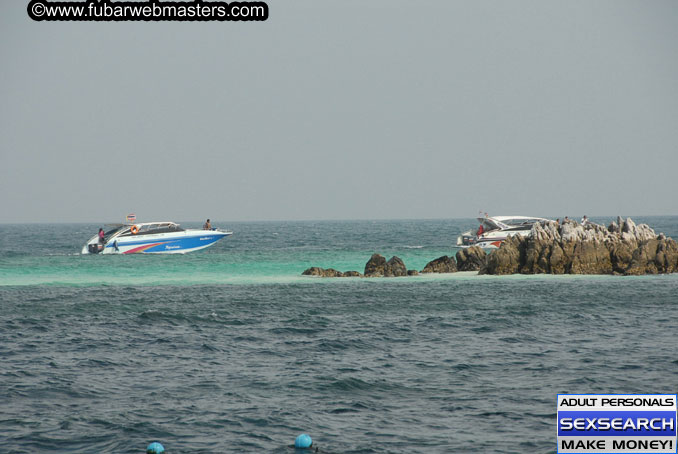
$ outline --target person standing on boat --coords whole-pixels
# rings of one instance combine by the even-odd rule
[[[206,230],[212,230],[212,228],[211,224],[210,219],[207,219],[207,220],[203,226],[203,229]]]
[[[100,228],[98,233],[99,243],[103,245],[105,242],[105,234],[103,229],[101,228]]]

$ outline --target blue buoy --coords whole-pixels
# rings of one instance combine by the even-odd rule
[[[295,448],[307,448],[311,447],[312,443],[312,440],[310,436],[306,434],[300,434],[295,440]]]
[[[163,454],[165,451],[163,445],[158,442],[152,442],[152,443],[148,445],[146,453],[149,454]]]

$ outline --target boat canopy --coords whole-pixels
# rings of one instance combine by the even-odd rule
[[[119,230],[121,231],[120,236],[138,235],[153,234],[184,231],[179,224],[172,222],[165,221],[161,222],[138,223],[134,224],[126,224]],[[132,232],[133,228],[135,228],[136,232]]]
[[[548,219],[535,217],[517,216],[494,216],[492,217],[481,217],[477,218],[485,231],[494,230],[504,230],[521,226],[530,226],[541,221],[548,221]]]
[[[499,222],[494,218],[489,217],[485,218],[480,218],[476,218],[482,226],[484,232],[495,230],[500,230],[509,228],[509,226],[501,222]]]

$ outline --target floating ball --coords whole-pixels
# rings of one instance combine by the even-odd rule
[[[311,447],[312,443],[312,440],[310,436],[306,434],[300,434],[295,440],[295,448],[307,448]]]
[[[148,445],[146,452],[148,454],[163,454],[165,451],[163,445],[158,442],[152,442],[152,443]]]

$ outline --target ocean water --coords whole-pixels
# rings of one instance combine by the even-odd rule
[[[78,251],[99,225],[0,225],[0,453],[141,453],[152,440],[162,442],[168,453],[295,453],[291,446],[298,433],[309,433],[322,453],[555,453],[556,393],[676,393],[678,382],[678,357],[675,352],[678,321],[678,275],[631,277],[595,276],[478,276],[474,273],[383,279],[323,279],[300,276],[311,265],[361,271],[372,252],[402,257],[409,269],[421,269],[430,259],[455,253],[454,242],[459,232],[477,226],[474,219],[445,220],[313,222],[213,223],[236,232],[210,249],[183,256],[81,256]],[[677,238],[678,216],[634,219]]]

